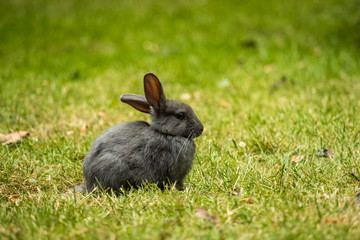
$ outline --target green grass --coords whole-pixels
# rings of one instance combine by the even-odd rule
[[[67,1],[2,1],[0,6],[0,133],[29,129],[32,137],[15,144],[0,147],[0,239],[270,239],[360,239],[360,203],[354,199],[360,191],[360,184],[351,173],[360,178],[360,113],[360,20],[359,1],[199,1]],[[207,130],[196,141],[198,148],[193,168],[185,182],[190,186],[186,191],[142,189],[120,196],[74,194],[70,189],[83,181],[81,156],[87,153],[93,140],[107,128],[119,122],[150,118],[119,102],[119,96],[124,93],[142,94],[142,76],[150,71],[158,75],[169,98],[178,99],[185,93],[190,93],[191,99],[184,101],[192,106]],[[198,206],[218,218],[216,222],[196,216]],[[334,154],[334,158],[318,158],[315,151],[330,148]],[[302,155],[303,159],[295,165],[290,159],[295,155]],[[85,135],[79,133],[85,122],[89,127]],[[104,112],[110,117],[108,122],[99,113]],[[248,204],[245,198],[251,198],[254,204]],[[288,80],[279,85],[283,76]],[[247,144],[244,148],[239,145],[241,141]],[[241,195],[230,194],[233,189]]]

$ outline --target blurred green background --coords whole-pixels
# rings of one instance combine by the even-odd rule
[[[291,239],[295,238],[334,239],[356,239],[359,235],[359,205],[354,198],[359,191],[359,182],[353,176],[359,176],[360,44],[360,1],[354,0],[258,1],[166,0],[76,1],[54,1],[0,0],[0,133],[22,130],[30,130],[31,137],[19,143],[0,147],[0,195],[1,205],[0,236],[11,239],[68,238],[90,239],[95,238],[196,239]],[[146,190],[119,197],[74,195],[70,190],[74,185],[82,183],[81,156],[87,153],[93,140],[109,126],[126,121],[149,120],[148,116],[118,102],[122,93],[143,94],[142,78],[146,72],[154,72],[162,82],[167,97],[181,100],[191,105],[207,130],[196,141],[198,148],[194,166],[187,179],[190,188],[186,192]],[[196,207],[202,207],[218,218],[216,224],[193,213]],[[326,160],[316,157],[316,151],[325,147],[334,151],[334,157]],[[293,156],[301,156],[301,161],[295,164],[291,161]],[[246,203],[250,197],[255,204]]]

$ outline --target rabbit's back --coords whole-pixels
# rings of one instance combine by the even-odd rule
[[[95,140],[89,152],[84,160],[83,168],[87,190],[90,191],[96,186],[100,184],[103,189],[111,188],[117,190],[122,187],[138,186],[144,182],[157,183],[161,188],[164,182],[181,182],[191,168],[195,152],[195,145],[193,141],[179,136],[164,135],[152,129],[147,122],[139,121],[134,122],[128,122],[115,125],[107,130]]]

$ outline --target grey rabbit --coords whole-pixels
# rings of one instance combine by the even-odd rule
[[[118,124],[108,129],[93,142],[92,146],[83,163],[83,172],[85,179],[85,186],[88,193],[96,188],[106,190],[112,189],[118,191],[122,188],[138,187],[147,182],[156,184],[161,190],[168,184],[174,184],[179,191],[184,189],[183,180],[192,167],[196,147],[193,139],[201,135],[203,131],[203,126],[190,106],[178,101],[166,98],[161,84],[157,77],[152,72],[144,75],[144,86],[145,96],[130,94],[121,95],[120,100],[140,111],[151,115],[152,123],[150,124],[144,121],[135,121]]]

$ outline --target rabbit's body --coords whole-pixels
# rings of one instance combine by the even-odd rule
[[[193,141],[180,136],[165,135],[156,131],[146,122],[140,121],[118,124],[108,129],[94,141],[91,149],[84,160],[84,171],[85,179],[89,179],[86,183],[86,187],[88,191],[92,190],[94,186],[98,186],[98,182],[101,183],[101,188],[106,189],[110,188],[114,189],[127,188],[131,186],[139,186],[145,181],[158,184],[159,188],[163,188],[163,184],[178,182],[180,190],[182,187],[182,181],[191,168],[194,157],[196,147]]]
[[[89,152],[84,160],[83,167],[86,189],[90,192],[96,187],[105,190],[109,189],[118,190],[122,188],[137,187],[146,182],[157,184],[161,189],[166,184],[175,184],[178,189],[183,189],[183,180],[192,167],[196,148],[193,139],[201,135],[203,126],[191,108],[187,105],[178,101],[166,98],[160,82],[154,74],[149,73],[144,76],[144,88],[146,97],[132,94],[121,95],[121,101],[127,103],[142,112],[150,113],[152,118],[152,124],[143,121],[127,122],[113,126],[107,130],[95,140]]]

